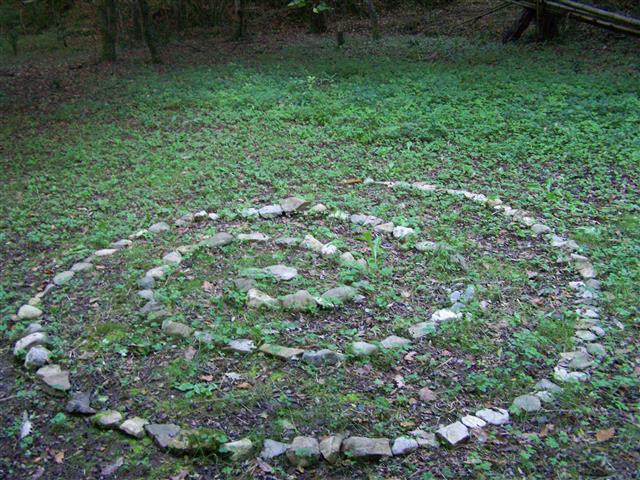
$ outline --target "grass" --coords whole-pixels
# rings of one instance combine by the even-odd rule
[[[281,439],[280,418],[291,421],[300,430],[395,434],[403,421],[409,429],[443,420],[455,406],[495,402],[523,392],[539,372],[551,370],[558,352],[571,348],[573,318],[566,308],[561,319],[550,314],[561,302],[552,292],[562,280],[546,248],[532,244],[523,230],[455,198],[343,186],[341,181],[354,177],[427,182],[494,195],[546,219],[549,224],[585,244],[604,280],[606,314],[626,329],[611,328],[612,355],[593,380],[594,389],[579,386],[567,392],[549,420],[526,419],[506,428],[507,448],[498,442],[474,443],[452,453],[427,453],[413,461],[361,466],[348,462],[332,471],[336,478],[360,475],[475,476],[486,478],[607,476],[630,477],[637,462],[638,366],[631,352],[637,348],[640,238],[640,71],[630,43],[613,44],[606,52],[584,43],[508,47],[451,40],[396,37],[377,45],[356,38],[343,52],[321,39],[219,65],[185,67],[160,73],[140,66],[132,77],[104,79],[97,96],[64,103],[44,117],[13,113],[2,120],[1,258],[0,303],[3,330],[9,339],[16,336],[10,316],[51,272],[148,224],[198,210],[218,211],[237,232],[249,227],[236,215],[240,208],[263,204],[295,193],[336,208],[369,213],[418,229],[421,235],[449,246],[431,255],[383,248],[374,262],[374,243],[332,220],[268,227],[249,225],[271,234],[313,231],[314,236],[360,252],[371,262],[369,304],[373,312],[366,332],[380,336],[401,332],[445,299],[445,289],[471,282],[480,286],[478,295],[500,306],[488,314],[471,304],[473,320],[447,325],[411,368],[401,370],[408,385],[438,384],[440,396],[437,411],[413,411],[408,394],[396,391],[393,377],[404,356],[391,351],[374,360],[368,374],[364,360],[326,375],[312,368],[294,369],[258,356],[240,360],[201,348],[192,363],[180,356],[189,342],[171,340],[158,333],[159,323],[139,318],[130,300],[137,278],[167,251],[190,240],[172,232],[124,253],[124,268],[109,262],[101,280],[91,278],[84,292],[69,287],[53,293],[52,327],[66,342],[54,346],[60,356],[69,342],[76,351],[93,354],[92,362],[73,364],[79,376],[98,385],[107,408],[116,396],[126,407],[185,421],[196,418],[212,421],[227,413],[229,433]],[[361,273],[339,269],[305,255],[228,247],[223,260],[194,253],[190,271],[173,273],[159,293],[180,311],[178,320],[215,331],[218,341],[240,335],[295,345],[328,346],[359,331],[349,320],[365,321],[358,308],[339,315],[339,329],[319,311],[305,320],[274,313],[255,315],[244,313],[242,293],[229,289],[206,295],[200,284],[206,278],[224,279],[244,268],[286,261],[306,272],[298,286],[308,288],[358,280]],[[202,464],[131,449],[124,469],[133,479],[178,473],[181,468],[203,469]],[[256,384],[253,390],[217,389],[199,378],[212,366],[239,372]],[[600,445],[593,440],[596,431],[615,426],[615,439]],[[32,452],[47,442],[67,448],[44,428]],[[75,468],[93,468],[100,457],[70,460]],[[235,420],[239,410],[264,429],[251,429]],[[18,375],[13,387],[25,397],[31,385]],[[403,310],[402,291],[409,292],[416,311]],[[123,440],[100,434],[97,445],[112,446]],[[266,290],[285,294],[287,288],[261,280]],[[525,300],[542,297],[545,315]],[[227,464],[221,473],[236,479],[240,472]],[[555,424],[548,436],[537,435],[545,423]],[[541,272],[542,280],[528,278],[530,270]],[[18,472],[9,459],[0,468]],[[468,264],[466,272],[455,255],[462,255]],[[13,426],[2,435],[16,437]]]

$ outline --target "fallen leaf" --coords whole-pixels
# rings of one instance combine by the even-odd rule
[[[107,464],[103,466],[101,472],[101,476],[107,477],[113,475],[124,463],[124,458],[122,457],[118,457],[115,461],[109,464]]]
[[[195,356],[197,352],[195,348],[191,346],[190,346],[185,350],[184,354],[184,358],[188,361],[192,361]]]
[[[257,464],[261,470],[265,473],[272,473],[273,471],[273,467],[272,467],[263,460],[257,456],[256,460]]]
[[[540,437],[544,437],[548,435],[550,433],[554,431],[555,427],[553,424],[545,424],[540,433]]]
[[[203,290],[208,293],[213,293],[215,289],[215,288],[214,284],[208,281],[204,281],[202,287]]]
[[[612,426],[612,428],[604,429],[597,432],[595,436],[597,441],[599,442],[603,442],[612,439],[615,434],[615,430]]]
[[[399,374],[394,377],[394,381],[396,382],[398,388],[404,388],[405,386],[405,384],[404,379],[402,375]]]
[[[353,177],[355,178],[350,178],[345,180],[341,182],[344,185],[349,185],[363,183],[364,180],[361,178],[357,178]]]
[[[417,354],[417,352],[415,351],[410,351],[404,356],[404,360],[408,362],[412,362]]]
[[[210,382],[213,381],[213,375],[202,375],[198,378],[201,380],[206,382]]]
[[[170,480],[184,480],[188,474],[188,470],[185,469],[178,473],[176,476],[170,477]]]
[[[239,389],[251,389],[252,387],[252,385],[251,384],[247,382],[244,382],[237,385],[238,390]]]
[[[419,392],[419,396],[422,401],[426,403],[427,402],[431,402],[436,400],[436,396],[434,392],[427,387],[423,387]]]
[[[65,456],[65,452],[63,451],[59,451],[61,452],[57,452],[54,456],[54,462],[58,464],[59,464],[63,463]]]

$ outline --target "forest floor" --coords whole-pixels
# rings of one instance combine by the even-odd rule
[[[12,76],[3,78],[0,148],[2,167],[0,238],[1,385],[0,477],[5,478],[542,478],[638,478],[640,363],[638,356],[640,276],[640,71],[636,40],[564,39],[548,44],[503,45],[457,37],[390,36],[377,44],[354,34],[340,51],[331,37],[300,37],[285,41],[197,44],[199,55],[215,52],[209,62],[168,61],[162,66],[146,65],[141,54],[111,66],[91,66],[81,47],[76,61],[49,62],[50,71],[35,61],[5,62]],[[560,353],[576,349],[574,303],[566,286],[575,273],[542,238],[486,208],[452,196],[364,184],[364,178],[425,183],[484,194],[529,212],[559,233],[577,240],[599,273],[605,352],[585,383],[569,384],[537,413],[512,410],[509,424],[477,430],[470,440],[453,448],[421,448],[406,455],[368,462],[346,457],[337,462],[297,469],[284,458],[236,461],[203,450],[177,456],[115,430],[97,429],[89,420],[65,412],[65,400],[46,394],[34,374],[13,357],[13,346],[30,321],[16,318],[16,311],[57,274],[95,251],[154,223],[166,220],[171,231],[142,237],[114,256],[91,259],[96,267],[46,294],[40,306],[54,361],[71,372],[72,388],[92,394],[92,407],[186,427],[206,427],[231,440],[250,438],[259,453],[265,438],[289,443],[296,435],[319,437],[336,433],[393,439],[420,428],[428,432],[488,405],[510,409],[513,397],[529,391],[540,378],[551,378]],[[364,261],[364,269],[272,243],[231,244],[220,250],[195,249],[155,284],[154,296],[170,311],[171,319],[209,334],[208,341],[168,336],[155,316],[141,311],[137,280],[165,254],[222,231],[300,237],[310,234]],[[299,313],[246,308],[246,292],[233,283],[245,269],[283,263],[297,268],[299,275],[288,283],[257,274],[256,285],[276,298],[303,288],[316,295],[339,284],[360,285],[362,301]],[[406,242],[330,215],[304,213],[266,221],[240,216],[241,209],[271,204],[293,194],[335,210],[374,215],[416,231]],[[384,349],[372,358],[355,356],[350,343],[407,335],[408,327],[451,305],[451,296],[472,286],[475,292],[462,309],[463,315],[400,350]],[[237,355],[221,347],[237,337],[311,350],[327,348],[345,353],[344,361],[330,367],[287,361],[257,353]],[[202,209],[221,215],[218,220],[175,227],[174,219]],[[416,252],[415,245],[424,239],[439,243],[437,250]],[[175,60],[193,49],[184,41],[170,51]],[[33,59],[46,43],[34,38],[27,42]],[[26,415],[34,428],[21,440],[19,435]],[[32,83],[16,81],[23,75],[41,79]]]

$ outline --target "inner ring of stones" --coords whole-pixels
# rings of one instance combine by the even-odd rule
[[[503,422],[504,418],[505,412],[500,410],[501,409],[497,409],[492,411],[493,413],[486,414],[485,417],[491,417],[493,414],[494,416],[496,415],[501,418],[495,418],[493,419],[497,421],[495,422]],[[463,421],[464,425],[466,425],[472,428],[471,425],[467,425],[470,423],[479,423],[477,417],[474,417],[474,419],[467,419],[467,422],[465,423],[463,418]],[[448,438],[451,436],[446,433],[448,432],[443,432],[443,436],[444,438]],[[575,260],[581,262],[581,265],[584,265],[585,261],[581,259],[577,259]],[[279,353],[281,352],[277,352],[277,351],[272,354],[275,354],[276,356],[280,356]],[[154,311],[147,312],[152,314],[157,312],[157,309],[154,313]],[[166,258],[163,260],[171,260],[171,258]],[[592,276],[590,275],[582,275],[586,277]],[[144,275],[147,277],[151,276],[152,278],[152,275]],[[265,353],[273,353],[271,352],[265,351]],[[322,249],[320,249],[319,252],[322,253]],[[453,433],[455,434],[458,432],[454,431]],[[367,221],[368,220],[364,220],[365,224]],[[334,254],[335,254],[335,252],[331,252]],[[175,255],[173,257],[175,260]],[[150,310],[154,310],[156,309],[152,309]],[[454,314],[457,312],[453,312]],[[456,442],[452,442],[450,443],[454,443]],[[477,413],[480,414],[480,413],[481,412]],[[98,253],[97,251],[96,254]],[[340,358],[339,361],[341,360]],[[507,418],[508,420],[508,415]],[[485,422],[487,421],[486,419]],[[489,422],[492,423],[494,422]]]

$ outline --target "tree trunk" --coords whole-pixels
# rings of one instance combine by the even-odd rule
[[[310,27],[311,33],[325,33],[327,30],[326,14],[325,11],[314,12],[315,8],[318,6],[318,2],[312,2],[311,6],[310,17]]]
[[[102,0],[99,5],[100,27],[102,39],[102,50],[101,57],[103,61],[116,61],[116,55],[117,23],[117,7],[116,0]]]
[[[519,17],[512,26],[512,27],[505,32],[502,39],[502,43],[514,42],[520,39],[522,35],[527,28],[534,19],[536,15],[535,10],[528,8],[523,8]]]
[[[367,8],[370,19],[371,25],[371,33],[373,40],[379,40],[380,38],[379,19],[373,0],[367,0]]]
[[[161,63],[161,61],[155,41],[147,0],[138,0],[138,5],[140,12],[143,36],[150,53],[152,63]]]
[[[137,2],[133,2],[132,7],[133,37],[134,40],[137,44],[143,40],[143,30],[141,14],[139,5]]]
[[[234,0],[234,34],[233,36],[236,41],[244,37],[246,33],[245,16],[243,0]]]
[[[184,0],[175,0],[175,10],[177,31],[183,31],[185,28],[185,22],[186,20],[185,15]]]

